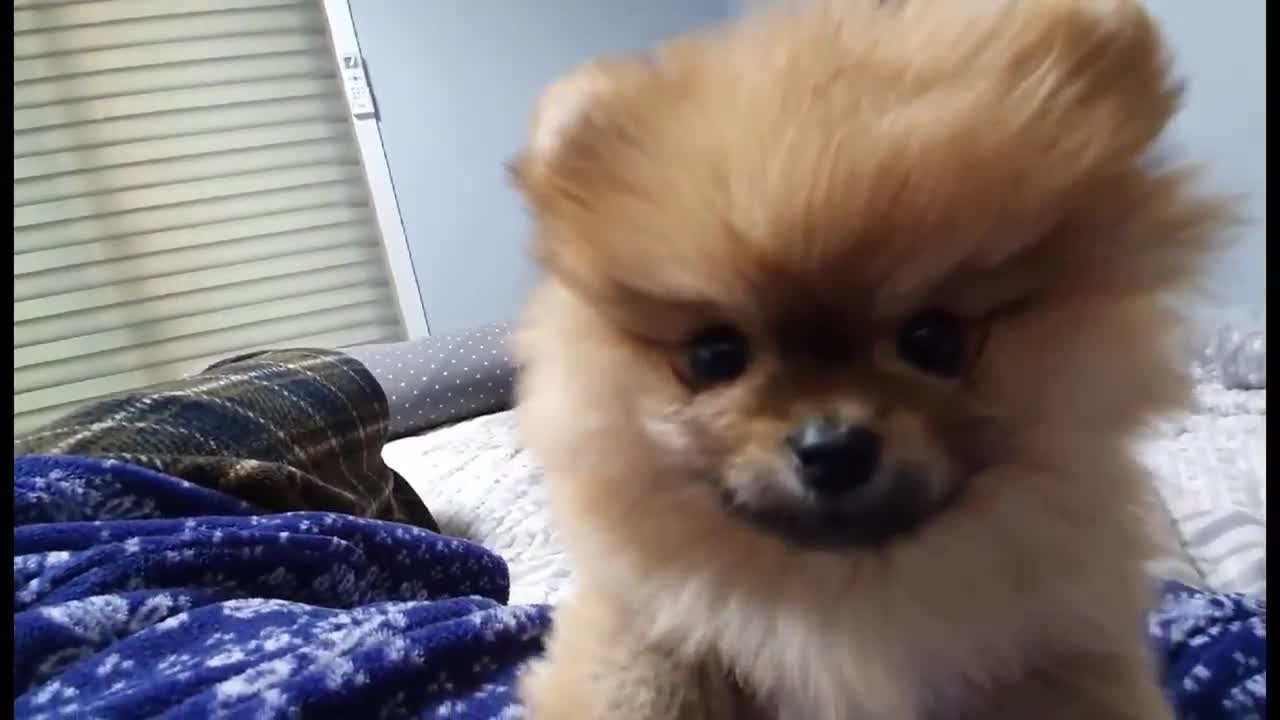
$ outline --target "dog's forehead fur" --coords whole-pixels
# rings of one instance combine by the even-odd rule
[[[893,315],[961,274],[977,275],[974,285],[990,284],[992,269],[1021,254],[1038,251],[1040,267],[1068,267],[1075,256],[1096,254],[1085,225],[1182,224],[1205,214],[1203,206],[1179,219],[1155,214],[1183,206],[1180,183],[1169,181],[1165,198],[1153,197],[1154,177],[1142,164],[1143,155],[1172,115],[1179,94],[1167,75],[1167,60],[1150,20],[1127,4],[1046,1],[1037,3],[821,2],[722,34],[698,34],[669,43],[647,58],[603,60],[585,66],[550,88],[535,115],[530,148],[515,166],[517,179],[539,218],[538,256],[569,284],[597,294],[736,307],[778,307],[767,292]],[[1072,215],[1087,206],[1088,218]]]

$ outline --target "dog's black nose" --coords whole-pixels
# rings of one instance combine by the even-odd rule
[[[788,444],[798,461],[804,483],[819,494],[834,496],[855,490],[871,480],[880,462],[882,440],[876,433],[861,426],[845,424],[827,419],[819,419],[806,422],[788,437]]]

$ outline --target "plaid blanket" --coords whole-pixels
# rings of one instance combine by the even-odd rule
[[[438,524],[406,481],[384,465],[379,454],[387,439],[389,411],[385,393],[364,365],[343,353],[329,350],[289,349],[241,356],[221,362],[193,377],[96,402],[15,443],[15,455],[80,455],[124,461],[232,495],[271,511],[316,510],[390,520],[438,531]]]

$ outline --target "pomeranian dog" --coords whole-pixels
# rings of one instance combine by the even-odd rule
[[[536,219],[536,254],[545,272],[518,336],[520,421],[527,445],[545,466],[553,509],[577,571],[574,593],[559,610],[546,654],[522,679],[522,695],[534,720],[746,718],[829,720],[1170,718],[1142,622],[1155,588],[1144,572],[1149,542],[1138,508],[1150,481],[1130,447],[1148,420],[1184,405],[1187,393],[1171,293],[1190,289],[1230,215],[1227,204],[1200,189],[1194,172],[1154,153],[1180,97],[1158,29],[1137,0],[829,0],[757,14],[726,27],[671,40],[647,56],[593,61],[549,87],[535,110],[530,139],[511,171]]]

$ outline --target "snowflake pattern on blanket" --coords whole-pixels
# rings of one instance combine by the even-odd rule
[[[473,720],[523,717],[512,690],[524,663],[538,653],[550,620],[547,607],[507,607],[508,575],[502,559],[477,545],[408,526],[332,513],[304,512],[268,514],[230,496],[126,463],[73,457],[20,457],[14,460],[14,710],[18,718],[459,718]],[[1265,718],[1265,600],[1240,596],[1216,595],[1170,583],[1147,628],[1165,664],[1165,686],[1181,720],[1244,720]]]
[[[1162,603],[1150,614],[1148,630],[1165,665],[1165,687],[1180,720],[1263,720],[1266,715],[1266,606],[1265,599],[1238,594],[1217,594],[1200,591],[1179,583],[1166,583]]]
[[[31,457],[15,459],[14,652],[15,716],[26,718],[271,718],[275,717],[482,718],[516,717],[512,687],[522,663],[537,652],[549,618],[546,607],[506,607],[508,576],[503,560],[476,545],[405,525],[314,511],[265,515],[236,499],[134,466],[92,459]]]

